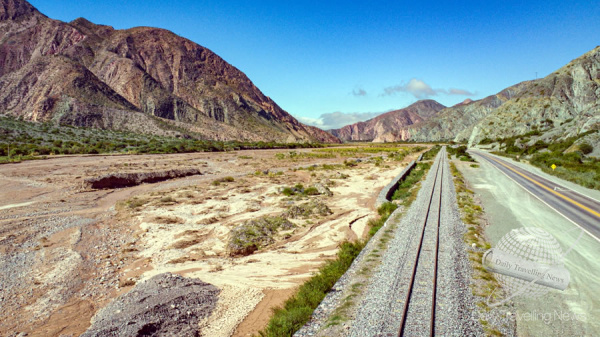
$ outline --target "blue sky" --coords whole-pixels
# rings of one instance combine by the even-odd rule
[[[242,71],[267,95],[273,99],[284,109],[302,121],[325,128],[336,127],[372,117],[383,112],[404,107],[419,99],[432,98],[445,105],[453,105],[468,98],[480,99],[519,82],[545,76],[600,44],[600,1],[370,1],[234,1],[205,1],[103,0],[30,0],[32,4],[49,17],[65,21],[81,17],[120,29],[138,26],[150,26],[168,29],[213,51]]]

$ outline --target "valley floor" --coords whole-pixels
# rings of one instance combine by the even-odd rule
[[[219,299],[211,315],[200,322],[203,334],[213,336],[245,336],[264,328],[274,306],[280,305],[327,259],[334,257],[340,242],[366,237],[368,219],[377,215],[373,205],[379,190],[404,168],[406,163],[418,156],[416,152],[394,159],[385,151],[327,151],[305,150],[267,150],[165,155],[111,156],[76,156],[0,165],[0,335],[15,336],[22,331],[34,336],[79,335],[87,329],[94,314],[118,296],[124,294],[153,276],[167,272],[211,283],[220,289]],[[281,216],[295,206],[305,207],[309,203],[324,204],[333,214],[290,217],[294,228],[274,235],[272,243],[247,256],[232,255],[229,246],[232,230],[248,220],[268,216]],[[198,168],[202,175],[120,189],[90,190],[83,181],[88,178],[116,172],[154,172],[174,169]],[[292,187],[302,183],[304,191],[317,184],[333,193],[282,193],[285,187]],[[343,164],[349,157],[353,164]]]

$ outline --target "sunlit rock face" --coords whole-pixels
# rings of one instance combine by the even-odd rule
[[[315,141],[338,142],[336,138],[321,130],[303,125],[266,96],[240,71],[206,48],[166,30],[147,27],[140,27],[124,30],[116,30],[109,26],[97,25],[82,18],[66,23],[49,19],[24,0],[0,0],[0,80],[0,112],[35,121],[56,120],[74,122],[82,120],[97,127],[107,127],[115,115],[144,113],[148,118],[138,117],[130,119],[136,123],[146,123],[149,131],[156,127],[151,116],[177,121],[186,126],[193,126],[195,132],[210,138],[215,134],[224,139],[280,141]],[[68,117],[74,114],[82,115],[87,112],[92,116]]]

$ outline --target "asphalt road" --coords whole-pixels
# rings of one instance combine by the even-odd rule
[[[548,206],[563,216],[583,229],[597,240],[600,241],[600,201],[590,198],[570,189],[511,164],[505,160],[490,156],[480,151],[472,151],[470,152],[491,164]]]

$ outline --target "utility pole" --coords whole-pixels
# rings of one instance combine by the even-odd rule
[[[10,162],[10,143],[7,143],[8,151],[7,156],[8,154],[8,159]]]
[[[538,76],[538,72],[535,72],[535,78],[537,81]]]

